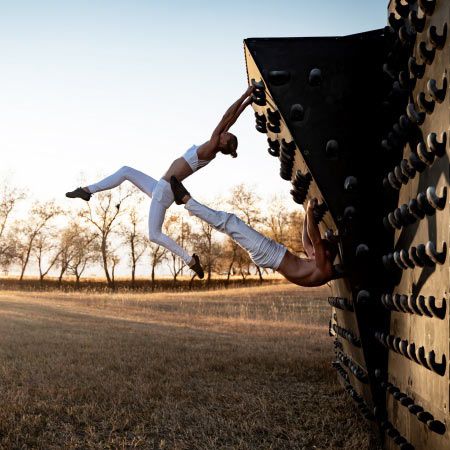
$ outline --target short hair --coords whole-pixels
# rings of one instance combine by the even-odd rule
[[[227,153],[231,155],[234,159],[235,158],[237,157],[237,153],[236,150],[238,146],[238,141],[237,137],[234,134],[230,133],[229,132],[230,138],[227,143]]]

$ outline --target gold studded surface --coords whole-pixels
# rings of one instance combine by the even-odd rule
[[[386,395],[388,419],[398,431],[416,450],[425,449],[441,450],[450,449],[449,378],[449,309],[443,319],[393,311],[390,320],[390,334],[424,347],[426,352],[434,351],[439,362],[444,354],[447,360],[445,376],[441,376],[393,351],[389,351],[388,370],[388,381],[408,396],[418,405],[446,426],[447,430],[444,435],[431,431],[427,424],[420,421],[417,415],[412,413],[389,393]],[[449,300],[450,268],[448,255],[444,265],[438,264],[431,268],[415,268],[403,270],[400,281],[394,290],[394,294],[435,296],[437,305],[441,305],[443,299]],[[444,209],[415,223],[396,230],[394,243],[395,249],[407,249],[420,244],[425,244],[429,241],[436,243],[437,250],[441,252],[443,243],[450,243],[450,210],[448,199]],[[447,143],[446,156],[435,159],[434,163],[401,187],[399,194],[399,206],[407,203],[429,187],[435,187],[438,195],[449,185],[449,147]],[[424,92],[426,100],[432,101],[427,85],[430,79],[436,79],[438,87],[442,87],[444,76],[450,81],[450,35],[443,50],[437,49],[432,64],[427,64],[423,78],[417,80],[410,101],[414,102],[416,110],[421,111],[417,97]],[[424,63],[419,48],[424,41],[428,49],[432,49],[428,36],[429,28],[434,25],[440,34],[445,24],[450,25],[450,2],[445,0],[437,0],[434,14],[427,16],[424,30],[418,34],[412,53],[419,65]],[[434,111],[426,114],[425,122],[420,126],[425,142],[430,133],[437,133],[439,139],[443,132],[450,133],[450,96],[448,91],[444,102],[435,104]],[[386,436],[386,448],[391,449],[399,448],[391,437]],[[409,144],[404,148],[403,157],[407,159],[413,150]],[[389,12],[393,12],[397,1],[390,1]]]

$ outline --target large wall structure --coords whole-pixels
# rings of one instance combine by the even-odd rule
[[[450,172],[448,135],[450,131],[450,98],[448,91],[450,64],[450,40],[447,36],[450,19],[450,0],[392,0],[388,7],[388,26],[383,29],[350,36],[331,38],[249,38],[244,41],[249,83],[255,84],[254,102],[256,129],[268,135],[268,153],[279,160],[280,176],[289,183],[293,201],[304,206],[311,196],[320,199],[315,216],[324,237],[340,246],[335,269],[343,276],[332,283],[330,334],[334,335],[335,359],[332,363],[349,393],[365,417],[379,427],[387,449],[450,449],[449,332],[448,296],[450,285],[448,248],[450,228],[448,198]]]

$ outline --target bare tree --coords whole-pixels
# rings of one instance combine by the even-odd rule
[[[278,195],[274,195],[269,204],[267,216],[262,219],[268,230],[268,237],[283,244],[287,238],[290,220],[290,213],[283,198]]]
[[[36,202],[32,207],[29,215],[26,220],[15,223],[15,228],[19,241],[17,248],[17,258],[21,270],[19,279],[22,280],[24,276],[36,238],[39,234],[48,224],[50,220],[59,215],[63,211],[52,201],[43,203]]]
[[[17,188],[11,186],[4,180],[0,185],[0,265],[6,272],[16,256],[17,237],[15,233],[7,233],[7,226],[13,211],[17,205],[17,203],[25,198],[25,192]]]
[[[95,233],[80,224],[75,220],[71,220],[64,229],[60,230],[60,236],[58,241],[59,255],[56,265],[59,269],[58,281],[61,284],[63,276],[67,273],[76,277],[76,283],[79,284],[80,278],[89,263],[93,263],[98,260],[99,246],[95,243],[97,236]]]
[[[144,254],[148,244],[148,240],[144,234],[139,229],[139,224],[142,222],[137,209],[134,205],[127,212],[125,221],[120,228],[120,234],[124,244],[128,247],[131,270],[131,282],[133,287],[135,284],[135,277],[137,264],[138,262]]]
[[[200,221],[200,232],[191,234],[190,240],[193,247],[202,257],[202,262],[206,275],[206,280],[208,285],[211,283],[212,273],[218,269],[221,266],[220,261],[221,251],[223,250],[222,245],[215,239],[215,234],[214,229],[211,225],[204,221]]]
[[[155,270],[157,266],[161,264],[165,259],[166,261],[168,251],[160,245],[150,242],[149,245],[150,260],[151,266],[151,270],[152,292],[155,287]]]
[[[91,224],[96,230],[100,245],[101,261],[108,286],[112,288],[114,287],[113,277],[111,276],[109,264],[115,261],[108,257],[111,255],[110,242],[111,235],[115,233],[118,226],[118,218],[127,211],[123,207],[124,201],[132,195],[132,191],[128,190],[123,193],[120,188],[113,191],[107,191],[97,194],[98,200],[93,202],[95,204],[88,203],[88,208],[79,214],[86,222]]]
[[[293,252],[297,254],[304,254],[305,251],[302,240],[302,232],[305,215],[304,211],[296,210],[289,213],[288,227],[284,244]]]
[[[191,233],[191,229],[190,225],[186,220],[186,218],[179,214],[173,214],[167,218],[164,223],[164,233],[171,237],[176,242],[182,247],[184,248]],[[178,276],[182,273],[185,263],[177,256],[172,253],[168,252],[168,266],[173,278],[174,284],[176,281]]]
[[[235,213],[242,218],[247,225],[253,228],[257,228],[262,222],[261,212],[259,208],[260,198],[253,190],[244,184],[239,184],[233,188],[230,196],[227,201],[227,202]],[[240,269],[241,274],[244,278],[244,271],[242,263],[244,263],[246,258],[240,256],[241,265]],[[256,270],[262,283],[263,277],[260,268],[256,265]]]
[[[33,252],[36,258],[38,265],[40,282],[42,283],[44,279],[57,262],[62,251],[61,247],[58,245],[57,238],[58,230],[41,229],[39,233],[37,234],[33,248]]]
[[[116,254],[112,252],[108,255],[109,262],[110,260],[111,274],[112,285],[114,288],[115,284],[115,271],[117,266],[120,262],[120,257]]]

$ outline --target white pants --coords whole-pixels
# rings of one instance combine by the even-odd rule
[[[216,211],[201,204],[191,198],[185,206],[189,213],[203,220],[208,223],[215,229],[228,235],[239,245],[248,252],[253,262],[260,267],[265,268],[278,269],[286,252],[286,247],[264,236],[260,233],[247,225],[240,219],[233,214],[221,211]]]
[[[97,183],[88,186],[89,192],[94,193],[115,188],[125,181],[129,181],[152,199],[148,218],[149,240],[164,247],[181,258],[188,265],[191,261],[191,256],[173,240],[162,232],[162,227],[166,212],[174,200],[173,194],[169,183],[163,179],[157,181],[151,177],[139,171],[125,165],[116,172]]]

